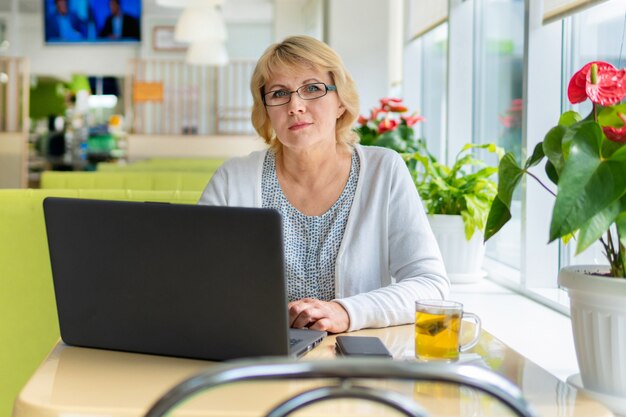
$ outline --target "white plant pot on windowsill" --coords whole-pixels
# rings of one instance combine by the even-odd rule
[[[487,274],[481,269],[484,258],[485,249],[483,241],[483,233],[477,230],[470,241],[466,240],[463,221],[461,215],[429,215],[428,219],[439,246],[449,279],[453,283],[473,283],[479,281]]]
[[[586,265],[564,267],[559,273],[558,284],[567,290],[570,300],[570,309],[575,348],[583,386],[587,393],[600,401],[619,414],[626,414],[626,279],[591,275],[596,272],[605,273],[609,271],[609,266]]]

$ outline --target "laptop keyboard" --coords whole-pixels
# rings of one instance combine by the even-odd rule
[[[289,341],[289,346],[292,347],[302,341],[302,339],[294,338],[290,338]]]

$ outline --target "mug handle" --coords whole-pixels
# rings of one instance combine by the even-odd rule
[[[464,352],[474,347],[478,342],[480,337],[481,329],[481,322],[480,318],[476,315],[472,313],[467,312],[463,312],[462,320],[464,320],[467,318],[475,323],[474,335],[472,339],[469,343],[461,345],[459,351]]]

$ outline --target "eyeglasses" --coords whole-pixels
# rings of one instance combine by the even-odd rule
[[[335,85],[328,85],[321,83],[314,83],[306,84],[293,91],[282,89],[271,91],[263,95],[263,101],[266,106],[279,106],[284,105],[290,102],[293,93],[297,93],[300,98],[304,100],[312,100],[320,98],[326,95],[330,91],[336,91],[337,89]]]

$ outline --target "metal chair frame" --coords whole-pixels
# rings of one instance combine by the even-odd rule
[[[538,417],[524,398],[520,389],[503,377],[487,369],[471,365],[408,362],[385,359],[355,358],[344,358],[335,360],[303,361],[267,359],[233,361],[213,366],[178,384],[165,393],[149,410],[144,417],[159,417],[167,415],[172,409],[190,396],[205,390],[231,383],[245,381],[265,381],[307,379],[339,379],[338,383],[305,391],[293,396],[279,404],[267,413],[265,417],[283,417],[316,402],[340,398],[359,398],[386,405],[412,417],[427,417],[428,413],[411,398],[391,390],[360,386],[352,384],[351,379],[393,379],[409,381],[427,381],[453,383],[473,388],[495,397],[520,417]]]

